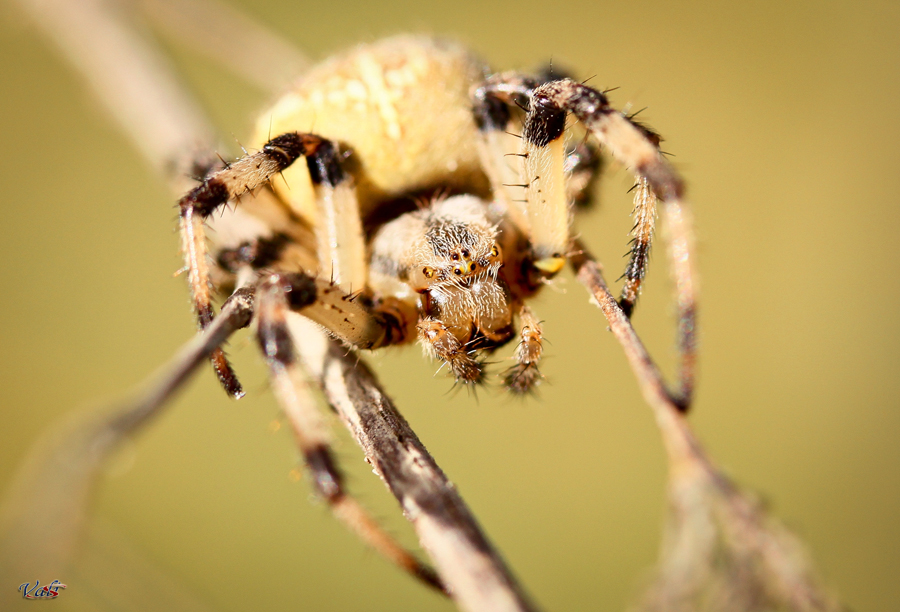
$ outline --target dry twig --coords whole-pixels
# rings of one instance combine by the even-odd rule
[[[678,395],[671,392],[634,329],[606,285],[600,265],[579,244],[580,252],[570,260],[578,279],[588,290],[608,321],[613,334],[622,346],[645,399],[653,411],[666,448],[669,464],[669,510],[668,525],[656,578],[642,601],[643,610],[684,612],[714,610],[743,611],[779,609],[802,611],[833,611],[841,609],[840,604],[821,588],[801,543],[772,517],[749,495],[741,491],[709,458],[692,432],[682,411]]]

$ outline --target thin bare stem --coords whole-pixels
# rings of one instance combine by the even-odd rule
[[[102,414],[79,412],[61,421],[37,443],[6,492],[0,510],[0,576],[57,574],[63,571],[81,538],[90,496],[104,462],[125,438],[139,430],[158,414],[210,354],[237,330],[249,324],[252,313],[252,292],[240,290],[226,302],[220,317],[202,333],[190,340],[160,372],[154,375],[133,397]]]
[[[288,85],[309,67],[311,61],[292,45],[248,16],[233,9],[224,4],[207,0],[137,0],[141,8],[160,30],[182,43],[203,54],[229,69],[238,77],[266,92],[277,92]]]
[[[470,611],[506,611],[535,609],[481,529],[460,495],[384,392],[367,366],[343,347],[327,339],[316,325],[295,314],[289,321],[293,337],[300,339],[298,349],[307,369],[322,388],[328,400],[364,451],[366,459],[382,478],[399,502],[406,516],[412,523],[423,547],[432,559],[450,594],[462,609]]]
[[[600,265],[579,245],[580,253],[570,260],[579,281],[584,284],[604,314],[616,339],[620,342],[645,399],[653,411],[665,445],[669,461],[669,521],[656,581],[646,595],[642,608],[649,611],[686,612],[727,609],[737,611],[781,608],[805,612],[841,610],[841,605],[821,588],[802,543],[766,512],[753,496],[740,490],[710,459],[691,430],[681,408],[680,397],[670,392],[636,332],[606,285]]]

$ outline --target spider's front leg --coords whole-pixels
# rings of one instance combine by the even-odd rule
[[[417,325],[419,339],[428,357],[447,364],[456,379],[465,383],[481,383],[484,379],[484,373],[483,364],[474,357],[476,351],[471,349],[457,338],[446,325],[437,319],[429,317],[423,317]]]
[[[371,304],[361,304],[369,296],[350,293],[352,289],[363,290],[366,286],[365,245],[354,187],[340,165],[338,153],[334,143],[312,134],[289,133],[270,139],[259,152],[247,156],[210,175],[179,201],[183,247],[193,300],[201,328],[205,328],[213,319],[210,275],[204,221],[227,203],[260,188],[303,155],[306,159],[315,195],[319,220],[316,230],[319,269],[327,273],[330,280],[316,279],[317,304],[304,313],[347,343],[360,348],[374,348],[403,341],[411,335],[408,313],[390,303],[373,308]],[[233,396],[240,397],[243,392],[222,351],[218,350],[211,358],[223,387]],[[253,252],[265,250],[255,240]]]
[[[689,215],[683,202],[683,182],[659,151],[660,136],[612,107],[603,93],[567,78],[542,83],[514,73],[491,76],[473,95],[476,118],[482,135],[481,156],[497,198],[510,209],[512,219],[529,236],[534,267],[546,278],[560,270],[571,249],[571,210],[567,171],[565,140],[567,114],[571,112],[599,142],[636,175],[633,245],[620,304],[626,316],[632,313],[646,270],[655,222],[657,199],[662,200],[670,237],[668,250],[676,285],[679,349],[681,355],[679,403],[685,410],[691,402],[695,372],[695,305],[696,279],[693,269],[692,238]],[[520,151],[514,155],[521,159],[521,178],[513,183],[508,177],[510,170],[499,161],[501,155],[500,132],[505,132],[510,122],[509,107],[512,103],[527,109]],[[515,188],[524,189],[524,202],[513,195]]]
[[[681,386],[677,398],[678,403],[685,411],[691,402],[695,372],[696,348],[695,304],[696,278],[693,268],[692,239],[689,216],[683,201],[684,183],[659,150],[659,138],[654,133],[612,107],[603,93],[571,80],[565,79],[542,84],[533,91],[523,136],[524,144],[528,207],[537,217],[545,206],[559,207],[559,197],[552,194],[559,191],[560,168],[559,151],[565,127],[566,114],[572,112],[590,132],[617,160],[636,173],[638,181],[637,198],[641,198],[644,212],[638,221],[637,251],[633,252],[633,261],[639,259],[631,281],[632,287],[638,286],[643,274],[652,228],[651,222],[657,197],[663,202],[663,212],[670,236],[668,250],[675,281],[678,313],[678,340],[681,362],[679,375]],[[535,246],[544,250],[558,248],[562,243],[558,238],[563,226],[560,214],[554,217],[558,226],[545,234],[545,244]],[[626,301],[625,310],[631,309]]]
[[[211,300],[211,285],[204,221],[222,206],[235,199],[264,185],[277,173],[282,171],[302,155],[312,156],[323,143],[322,139],[313,135],[292,133],[280,136],[270,141],[257,153],[249,155],[206,177],[200,184],[179,200],[182,245],[194,309],[201,329],[205,329],[212,321],[214,316]],[[211,356],[211,361],[222,385],[231,396],[239,399],[244,393],[222,349],[217,349]]]

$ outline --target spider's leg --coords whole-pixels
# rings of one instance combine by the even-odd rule
[[[224,168],[207,176],[199,185],[182,197],[179,203],[182,244],[192,299],[201,329],[206,328],[213,319],[210,275],[204,221],[229,201],[266,184],[274,174],[282,171],[302,155],[313,155],[324,141],[316,135],[289,133],[273,138],[257,153],[245,156]],[[243,392],[223,352],[219,349],[210,357],[220,380],[228,393],[235,397],[241,397]]]
[[[335,145],[329,141],[324,141],[314,155],[307,158],[310,179],[313,185],[317,207],[317,220],[315,226],[320,273],[329,275],[332,280],[346,290],[361,290],[367,286],[366,244],[355,190],[349,177],[340,166],[339,153]]]
[[[268,362],[275,394],[291,425],[298,445],[311,476],[314,488],[318,496],[327,503],[332,513],[359,537],[390,561],[430,586],[441,590],[445,589],[434,571],[422,563],[379,526],[357,500],[345,491],[342,475],[336,464],[327,427],[311,395],[302,367],[297,361],[294,341],[285,319],[299,291],[292,276],[272,272],[259,283],[257,291],[258,340]]]
[[[600,174],[602,160],[598,146],[591,140],[586,139],[567,152],[565,163],[565,169],[568,175],[567,192],[569,200],[582,210],[590,208],[593,204],[594,186]]]
[[[527,182],[536,184],[530,192],[536,195],[534,204],[529,197],[529,207],[538,207],[546,200],[556,201],[560,198],[545,192],[560,189],[557,185],[558,148],[563,136],[566,113],[573,113],[612,155],[647,183],[650,189],[663,203],[662,212],[669,236],[668,252],[676,287],[681,386],[680,401],[685,409],[689,405],[693,389],[695,362],[695,307],[696,277],[693,269],[692,234],[689,215],[683,198],[684,190],[683,181],[658,150],[658,137],[610,106],[605,95],[585,85],[565,79],[543,84],[534,90],[524,130],[525,149],[529,156],[526,160]]]
[[[516,348],[514,357],[517,363],[505,373],[504,380],[505,386],[511,391],[517,394],[524,394],[532,391],[537,383],[543,378],[539,371],[538,366],[543,351],[542,340],[542,331],[539,320],[527,306],[523,305],[519,313],[520,329],[519,343]]]
[[[626,316],[631,316],[640,293],[643,280],[646,274],[657,212],[657,198],[650,186],[649,181],[644,177],[638,175],[634,189],[634,207],[632,215],[634,220],[634,225],[632,231],[632,244],[629,261],[624,274],[625,282],[622,288],[619,304]]]
[[[522,157],[518,154],[521,126],[511,112],[510,105],[525,105],[532,89],[538,84],[535,79],[512,71],[492,76],[472,91],[473,112],[480,137],[477,144],[481,165],[489,179],[494,197],[507,211],[507,215],[515,225],[527,234],[530,230],[524,204],[524,186],[521,180]]]
[[[362,293],[349,293],[333,281],[319,277],[315,278],[304,274],[293,274],[294,288],[290,300],[292,309],[317,323],[346,344],[359,349],[372,349],[408,342],[414,337],[413,330],[418,317],[415,307],[399,300],[388,298],[374,304]]]

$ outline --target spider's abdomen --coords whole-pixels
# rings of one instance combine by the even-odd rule
[[[292,132],[311,132],[334,141],[353,154],[348,164],[357,183],[359,201],[364,217],[379,202],[405,194],[444,187],[454,190],[487,193],[487,183],[479,164],[476,148],[477,135],[469,89],[484,76],[484,66],[469,51],[456,44],[424,37],[402,36],[359,47],[317,66],[260,118],[257,128],[257,144],[264,143],[270,135]],[[273,182],[277,192],[295,211],[314,223],[315,207],[305,164],[295,164],[284,172],[286,180]]]

